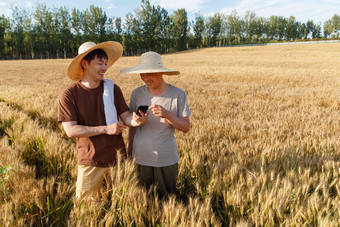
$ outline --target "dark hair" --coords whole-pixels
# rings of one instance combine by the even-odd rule
[[[87,61],[88,62],[89,62],[95,58],[97,55],[97,58],[102,59],[108,60],[108,57],[106,53],[103,49],[96,49],[92,51],[86,55],[83,59]]]

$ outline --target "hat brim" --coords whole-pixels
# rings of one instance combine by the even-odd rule
[[[104,50],[108,57],[108,69],[121,57],[123,52],[123,48],[121,44],[117,42],[113,41],[108,41],[97,44],[85,52],[75,57],[69,65],[67,69],[67,74],[70,79],[74,81],[78,81],[82,79],[83,79],[83,70],[81,66],[81,61],[86,55],[92,51],[97,49],[101,49]]]
[[[129,68],[127,68],[120,71],[123,73],[128,74],[132,74],[149,73],[157,73],[161,72],[166,75],[179,75],[180,73],[179,71],[175,70],[168,69],[163,67],[157,68],[146,68],[142,66],[138,65],[137,66]]]

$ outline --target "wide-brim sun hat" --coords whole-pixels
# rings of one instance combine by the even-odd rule
[[[161,57],[158,53],[150,51],[142,54],[138,65],[130,68],[127,68],[120,71],[123,73],[130,74],[151,73],[157,73],[161,72],[166,75],[178,75],[181,73],[177,70],[174,70],[165,68],[163,65]]]
[[[86,55],[92,51],[97,49],[101,49],[104,50],[108,57],[108,61],[107,68],[108,69],[121,57],[123,52],[123,48],[121,44],[117,42],[113,41],[108,41],[97,44],[93,42],[86,42],[81,45],[78,50],[78,54],[72,61],[69,65],[67,69],[67,74],[70,79],[74,81],[78,81],[83,79],[83,70],[81,66],[81,61]]]

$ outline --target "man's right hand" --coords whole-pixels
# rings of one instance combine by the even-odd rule
[[[127,127],[126,126],[120,123],[113,123],[115,124],[107,125],[106,128],[106,133],[109,135],[117,135],[121,133],[122,133],[123,129]]]

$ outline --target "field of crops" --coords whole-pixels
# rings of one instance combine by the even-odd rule
[[[134,163],[121,161],[111,170],[113,182],[104,184],[101,191],[101,201],[79,203],[74,200],[76,173],[75,141],[68,138],[57,121],[58,94],[71,83],[66,74],[66,69],[71,60],[42,60],[0,61],[0,226],[186,226],[340,226],[340,44],[303,44],[295,45],[222,48],[213,48],[162,55],[165,67],[181,70],[181,76],[165,76],[166,81],[183,89],[187,92],[191,113],[191,130],[186,134],[176,132],[180,158],[177,195],[161,201],[152,190],[146,191],[138,186]],[[139,76],[120,74],[119,70],[138,64],[139,57],[123,57],[107,72],[106,77],[111,78],[120,86],[128,104],[131,90],[143,84]],[[127,142],[127,129],[123,135]]]

